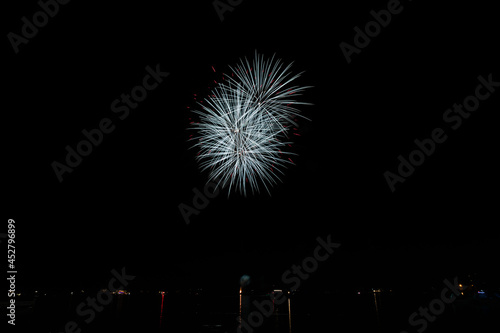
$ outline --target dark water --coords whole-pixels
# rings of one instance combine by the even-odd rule
[[[169,293],[164,295],[158,294],[146,294],[114,295],[111,303],[107,305],[88,324],[84,321],[90,317],[76,314],[76,307],[90,295],[73,295],[43,296],[38,298],[34,306],[30,308],[19,309],[16,328],[28,332],[64,332],[66,323],[73,319],[83,332],[236,332],[243,318],[246,323],[260,319],[259,315],[251,314],[256,308],[254,302],[269,304],[271,297],[264,295],[182,295]],[[254,332],[299,333],[325,331],[330,332],[417,332],[416,327],[411,327],[408,321],[409,315],[423,306],[427,306],[432,298],[427,295],[409,295],[389,293],[368,293],[363,294],[299,295],[291,295],[280,305],[275,305],[268,316],[261,316],[265,319],[260,327],[252,328]],[[483,300],[471,298],[460,298],[446,307],[445,311],[426,327],[425,332],[494,332],[500,328],[500,308],[498,300]],[[250,332],[246,327],[241,328],[243,332]]]

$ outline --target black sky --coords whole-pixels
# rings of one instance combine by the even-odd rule
[[[236,283],[245,272],[268,283],[278,283],[282,272],[312,253],[318,236],[330,235],[343,246],[314,279],[321,284],[381,285],[422,279],[429,281],[474,270],[489,275],[494,256],[498,254],[497,212],[498,154],[498,92],[492,95],[457,131],[448,130],[449,138],[392,194],[383,176],[385,170],[396,172],[399,155],[407,156],[415,147],[414,140],[428,138],[433,128],[444,127],[443,112],[474,92],[478,76],[491,74],[499,82],[498,22],[491,3],[452,3],[438,7],[430,1],[402,2],[404,9],[348,65],[338,45],[343,41],[352,44],[355,26],[363,27],[371,18],[370,11],[384,9],[388,2],[336,2],[333,7],[323,2],[245,1],[220,21],[210,1],[162,3],[151,1],[136,1],[111,4],[72,2],[61,7],[59,13],[16,55],[5,37],[6,66],[5,141],[5,218],[17,219],[18,264],[27,286],[76,286],[107,280],[111,268],[127,267],[143,280],[170,286]],[[207,175],[199,172],[187,142],[188,106],[194,106],[193,95],[206,93],[208,86],[241,57],[251,57],[256,50],[294,63],[294,71],[305,71],[299,84],[314,86],[302,98],[314,104],[302,110],[313,121],[300,123],[302,136],[297,139],[297,165],[287,170],[283,183],[275,187],[270,195],[228,196],[223,192],[186,226],[178,209],[179,203],[191,204],[193,188],[203,189]],[[73,147],[83,138],[81,130],[95,128],[102,118],[112,118],[117,128],[59,184],[50,163],[64,160],[66,144]],[[110,109],[111,102],[143,81],[146,66],[157,66],[171,74],[123,122]],[[5,11],[6,31],[19,33],[23,18],[40,9],[34,0]]]

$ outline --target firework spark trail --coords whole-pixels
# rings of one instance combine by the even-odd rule
[[[200,117],[199,123],[192,124],[191,129],[196,130],[199,135],[188,139],[198,141],[192,146],[201,149],[197,157],[201,171],[210,170],[209,181],[217,179],[217,183],[223,185],[229,184],[229,194],[233,188],[246,196],[247,186],[254,192],[260,192],[259,184],[263,185],[270,195],[270,186],[278,183],[285,167],[293,162],[289,156],[296,154],[283,150],[293,143],[287,138],[291,125],[298,126],[293,119],[300,117],[307,119],[300,114],[300,110],[289,105],[305,105],[310,103],[298,102],[291,95],[297,96],[308,87],[287,86],[301,75],[291,76],[290,70],[292,63],[283,68],[282,62],[273,57],[268,61],[256,53],[252,64],[246,59],[235,67],[230,67],[234,75],[227,75],[228,81],[217,85],[203,103],[197,102],[201,110],[192,111]]]

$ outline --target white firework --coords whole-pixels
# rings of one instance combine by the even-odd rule
[[[308,87],[290,86],[290,83],[299,77],[300,73],[292,76],[290,70],[291,64],[284,66],[281,60],[275,60],[274,56],[268,60],[256,53],[252,65],[247,59],[243,60],[234,68],[230,67],[233,72],[226,82],[217,85],[203,103],[198,103],[202,110],[192,111],[200,116],[200,121],[191,127],[199,133],[191,139],[199,141],[192,147],[197,147],[201,150],[197,156],[201,171],[210,170],[209,181],[214,180],[220,185],[229,185],[229,194],[233,188],[246,196],[248,185],[253,193],[258,190],[261,183],[270,195],[269,187],[280,181],[279,175],[283,175],[282,169],[293,162],[289,156],[294,154],[284,149],[292,143],[289,139],[290,128],[297,125],[294,119],[301,116],[299,110],[291,105],[310,104],[296,101],[292,96],[297,96]]]

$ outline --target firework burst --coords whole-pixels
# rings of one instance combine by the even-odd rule
[[[301,73],[294,75],[290,72],[291,64],[285,66],[280,59],[276,60],[274,56],[266,61],[263,56],[256,53],[252,63],[245,59],[234,67],[230,67],[233,73],[216,86],[205,100],[197,103],[201,109],[192,111],[199,116],[199,122],[192,124],[191,129],[197,131],[198,135],[189,139],[197,142],[192,146],[200,149],[197,158],[202,171],[209,170],[209,179],[223,186],[229,185],[229,193],[234,190],[246,195],[248,186],[253,192],[258,191],[262,184],[270,195],[270,186],[277,184],[286,166],[294,163],[290,156],[295,154],[286,150],[292,143],[288,135],[297,125],[295,120],[299,117],[305,118],[295,106],[307,103],[295,101],[294,97],[300,95],[302,91],[309,87],[292,86],[291,83],[299,77]]]

